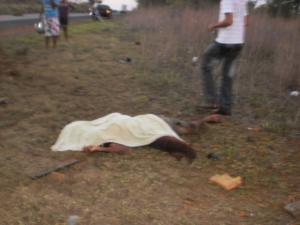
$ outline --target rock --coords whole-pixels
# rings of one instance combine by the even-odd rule
[[[300,218],[300,201],[296,201],[296,202],[291,203],[285,206],[284,209],[293,216],[297,218]]]
[[[124,58],[126,59],[122,59],[118,62],[125,64],[127,64],[132,63],[132,59],[129,57]]]
[[[69,225],[77,225],[79,220],[79,216],[75,215],[70,215],[72,216],[69,216],[67,223]]]
[[[198,62],[198,57],[194,56],[192,59],[193,64],[194,63]]]
[[[5,105],[9,103],[9,99],[4,97],[5,98],[0,98],[0,105]]]
[[[290,94],[290,96],[294,97],[298,97],[300,94],[300,92],[298,91],[291,91]]]
[[[208,158],[206,159],[213,160],[220,160],[219,156],[215,153],[208,153],[206,157]]]

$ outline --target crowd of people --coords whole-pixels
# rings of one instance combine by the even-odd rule
[[[70,3],[66,0],[42,0],[43,4],[41,10],[41,14],[43,15],[43,19],[45,38],[45,44],[46,48],[48,48],[50,44],[51,41],[52,43],[52,47],[55,48],[57,44],[58,39],[60,35],[60,31],[63,30],[65,40],[68,40],[68,22],[69,12],[72,7]]]

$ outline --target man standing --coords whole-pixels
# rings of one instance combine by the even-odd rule
[[[209,108],[216,109],[215,113],[223,115],[231,115],[232,99],[232,89],[235,72],[235,61],[242,49],[245,37],[245,28],[248,22],[247,7],[247,0],[221,0],[220,4],[219,21],[215,24],[209,26],[208,28],[210,32],[219,32],[216,39],[205,51],[202,64],[202,71],[204,88],[204,92]],[[212,72],[214,62],[222,59],[222,81],[219,96],[216,94],[215,85]]]
[[[57,43],[57,40],[59,36],[60,32],[60,26],[58,18],[58,5],[60,4],[60,0],[42,0],[43,4],[42,11],[44,14],[45,37],[45,45],[47,49],[49,46],[50,39],[52,39],[52,44],[53,48],[55,48]]]

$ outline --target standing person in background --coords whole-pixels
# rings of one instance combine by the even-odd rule
[[[207,107],[215,109],[215,113],[223,115],[231,115],[232,101],[232,89],[235,72],[235,61],[242,50],[245,38],[245,27],[248,25],[247,0],[221,0],[220,5],[219,18],[219,22],[208,27],[209,31],[218,33],[216,39],[206,50],[203,57],[202,67],[202,71],[205,97],[208,104]],[[215,85],[212,72],[213,68],[213,63],[217,60],[222,60],[222,80],[219,97],[217,94],[215,89]]]
[[[68,23],[69,11],[72,7],[67,0],[61,0],[60,4],[58,8],[59,12],[59,19],[60,25],[64,33],[64,36],[65,40],[68,40]]]
[[[46,48],[50,48],[49,47],[50,38],[52,41],[52,45],[54,49],[56,47],[60,32],[60,26],[58,18],[58,5],[60,4],[60,0],[42,0],[43,5],[42,8],[42,12],[44,15],[45,36],[45,44]]]

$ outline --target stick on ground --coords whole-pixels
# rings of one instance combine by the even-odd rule
[[[46,176],[52,172],[64,169],[73,165],[81,161],[77,159],[68,159],[61,162],[54,166],[47,169],[45,169],[30,176],[33,180],[39,179],[40,178]]]

